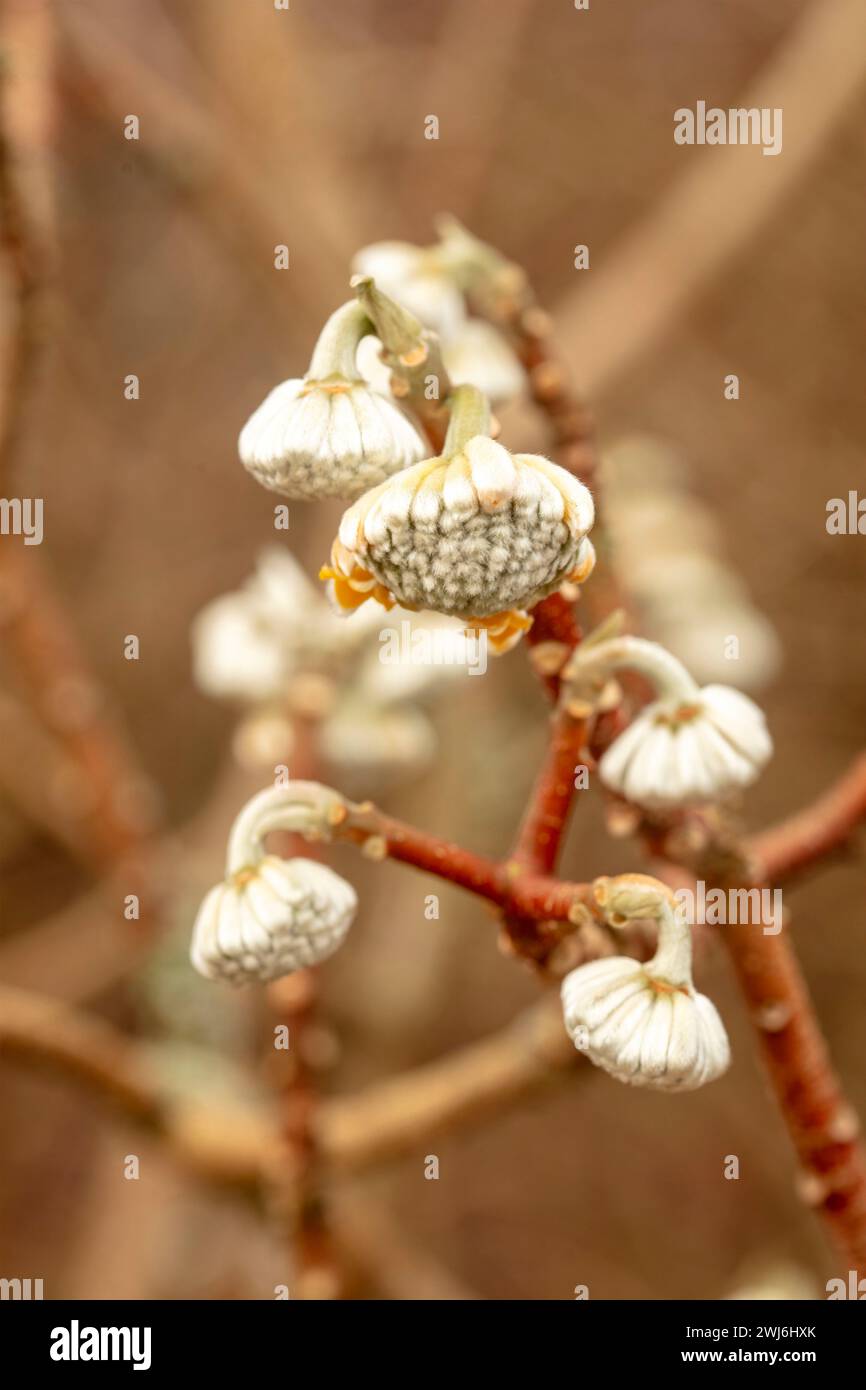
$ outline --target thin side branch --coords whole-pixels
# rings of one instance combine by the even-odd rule
[[[866,1275],[866,1154],[855,1113],[848,1102],[836,1072],[787,928],[777,934],[765,933],[761,922],[729,923],[721,932],[757,1035],[759,1048],[801,1169],[799,1193],[822,1217],[846,1268]],[[726,889],[759,887],[825,857],[847,841],[866,813],[866,758],[861,756],[837,783],[805,811],[742,846],[709,843],[691,870],[710,886]],[[664,873],[668,882],[682,882],[682,867],[670,865]]]
[[[425,1152],[431,1139],[482,1120],[545,1089],[559,1075],[569,1075],[583,1061],[564,1030],[558,1000],[546,1000],[527,1011],[500,1032],[434,1062],[381,1083],[354,1096],[330,1102],[320,1112],[320,1139],[333,1168],[356,1170],[408,1154]]]
[[[595,403],[658,347],[733,260],[744,252],[790,198],[802,195],[810,172],[844,122],[851,119],[866,82],[866,37],[861,0],[827,0],[805,6],[748,88],[732,105],[742,108],[784,108],[786,153],[775,164],[771,178],[736,145],[720,147],[714,160],[690,159],[670,188],[624,236],[601,267],[576,278],[581,283],[558,305],[557,324],[561,339],[588,395]]]
[[[845,847],[866,817],[866,752],[859,756],[839,779],[813,803],[792,817],[752,837],[746,844],[746,852],[756,868],[756,877],[776,881],[797,874]]]
[[[73,635],[74,630],[32,550],[10,540],[0,550],[0,632],[37,717],[56,740],[73,772],[64,802],[74,821],[73,838],[86,834],[89,857],[99,865],[113,863],[139,848],[153,824],[146,782],[107,712],[105,699],[90,674]],[[47,253],[23,194],[10,135],[13,125],[7,76],[0,87],[0,257],[13,289],[17,309],[5,354],[0,417],[0,477],[3,489],[8,489],[18,448],[25,408],[32,392],[42,334],[41,321]]]
[[[479,855],[384,814],[370,802],[346,806],[346,816],[335,829],[335,837],[362,845],[362,851],[375,860],[394,859],[435,875],[483,898],[500,908],[539,923],[548,921],[567,922],[581,903],[592,907],[591,883],[565,883],[548,876],[524,871],[521,865],[510,860],[500,862]]]
[[[158,1137],[174,1159],[205,1181],[255,1194],[285,1164],[282,1137],[267,1118],[247,1109],[241,1114],[215,1105],[168,1102],[147,1059],[146,1049],[111,1025],[71,1007],[25,991],[0,987],[0,1057],[74,1080],[120,1113]],[[492,1036],[427,1065],[375,1085],[351,1097],[325,1101],[315,1119],[317,1150],[325,1173],[354,1172],[417,1150],[443,1134],[479,1121],[544,1090],[556,1078],[568,1076],[582,1060],[564,1031],[557,1001],[545,1000]]]

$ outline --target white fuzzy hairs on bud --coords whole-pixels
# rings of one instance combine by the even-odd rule
[[[635,920],[653,919],[658,927],[658,948],[653,958],[645,964],[620,956],[599,959],[574,970],[564,979],[561,992],[566,1028],[576,1047],[598,1066],[626,1084],[670,1091],[694,1090],[721,1075],[729,1066],[730,1050],[725,1029],[712,1002],[693,988],[690,929],[667,886],[641,873],[596,880],[594,898],[609,924],[620,928]]]
[[[352,300],[333,313],[321,333],[304,379],[292,378],[275,387],[248,420],[239,437],[239,455],[244,466],[264,487],[288,497],[305,500],[335,496],[350,501],[389,476],[423,458],[427,449],[421,435],[397,404],[363,380],[357,365],[357,350],[370,327],[362,306]]]
[[[773,747],[762,711],[754,701],[733,688],[721,685],[699,687],[682,664],[660,645],[637,637],[624,636],[578,648],[563,675],[568,688],[584,693],[593,683],[597,686],[616,669],[632,667],[654,685],[660,697],[644,707],[605,752],[599,764],[599,774],[605,785],[635,804],[648,807],[678,806],[715,800],[754,781],[772,755]]]
[[[313,838],[326,838],[343,801],[337,794],[315,783],[295,782],[263,791],[246,804],[234,822],[228,843],[225,880],[211,889],[202,902],[193,929],[191,960],[197,971],[208,979],[235,983],[266,982],[326,959],[342,944],[357,909],[357,896],[352,886],[323,864],[303,858],[287,860],[265,853],[264,838],[275,830],[291,831]]]

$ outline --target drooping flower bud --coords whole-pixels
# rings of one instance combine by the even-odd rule
[[[693,1090],[721,1075],[729,1066],[730,1054],[726,1031],[711,1000],[695,991],[691,973],[691,934],[669,889],[655,879],[635,873],[597,881],[595,896],[609,924],[623,928],[630,920],[653,919],[658,923],[658,950],[646,965],[620,956],[597,960],[573,970],[562,983],[562,1000],[566,1027],[577,1048],[595,1064],[626,1084],[666,1090]]]
[[[352,886],[324,865],[304,858],[286,860],[264,853],[264,837],[277,829],[324,835],[339,798],[318,784],[298,782],[265,791],[247,803],[235,821],[229,840],[225,881],[209,891],[202,903],[194,924],[191,957],[193,965],[204,977],[238,983],[273,980],[290,972],[319,963],[333,953],[343,941],[355,914],[358,899]]]
[[[646,807],[676,806],[717,799],[730,791],[753,783],[772,754],[772,743],[762,711],[751,699],[726,685],[697,686],[680,662],[658,644],[634,637],[621,637],[576,651],[564,674],[567,682],[586,685],[592,678],[597,682],[619,667],[633,667],[656,686],[661,698],[644,707],[606,751],[598,767],[603,783],[629,800]]]
[[[426,448],[421,435],[397,404],[364,381],[356,365],[357,348],[370,327],[362,307],[354,300],[335,312],[322,331],[305,378],[287,380],[274,388],[244,426],[239,439],[239,454],[246,469],[265,487],[284,496],[306,500],[329,496],[350,500],[423,457]]]
[[[235,983],[273,980],[293,971],[320,963],[341,945],[357,908],[355,889],[326,866],[304,858],[286,860],[267,855],[253,867],[239,871],[207,893],[196,919],[191,959],[198,972],[210,979],[222,979]]]

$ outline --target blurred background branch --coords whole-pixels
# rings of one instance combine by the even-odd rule
[[[845,382],[864,349],[849,290],[860,271],[864,41],[855,4],[618,7],[583,15],[525,2],[415,7],[365,0],[279,16],[214,0],[118,8],[93,0],[70,7],[4,7],[3,309],[2,486],[45,497],[50,574],[4,535],[0,544],[0,628],[7,634],[0,764],[0,848],[4,877],[0,978],[19,987],[4,1005],[4,1054],[72,1075],[154,1131],[183,1122],[166,1147],[247,1196],[281,1152],[260,1059],[270,1017],[243,1003],[201,1006],[184,965],[189,924],[201,891],[220,874],[225,832],[239,803],[272,773],[225,763],[236,715],[202,699],[189,678],[188,626],[195,612],[249,571],[274,515],[235,465],[236,428],[269,383],[301,368],[322,315],[347,294],[350,255],[362,241],[397,235],[429,240],[429,218],[446,205],[525,265],[561,329],[564,355],[593,399],[604,398],[606,435],[642,424],[681,448],[731,540],[731,553],[779,627],[798,674],[769,692],[779,760],[749,803],[758,824],[810,800],[862,745],[861,656],[843,636],[858,620],[855,542],[828,540],[821,526],[826,492],[844,495],[858,463],[863,408]],[[820,1267],[826,1256],[777,1177],[787,1150],[764,1126],[765,1095],[725,980],[712,982],[735,1038],[736,1075],[687,1102],[628,1096],[583,1068],[579,1093],[549,1084],[579,1063],[544,1002],[524,1023],[506,1024],[532,997],[532,982],[494,955],[475,903],[439,883],[441,916],[424,917],[429,884],[352,857],[365,916],[345,957],[327,968],[326,1009],[343,1042],[334,1070],[339,1096],[318,1108],[324,1150],[345,1173],[363,1167],[359,1191],[340,1184],[334,1223],[381,1295],[557,1297],[574,1287],[574,1229],[594,1296],[681,1296],[683,1268],[697,1297],[715,1295],[744,1252],[760,1244]],[[126,1296],[262,1296],[287,1275],[285,1248],[258,1245],[247,1205],[239,1222],[147,1161],[147,1183],[118,1182],[123,1135],[98,1133],[89,1106],[6,1067],[0,1080],[8,1125],[1,1212],[9,1257],[77,1296],[114,1291],[107,1250],[123,1247]],[[495,865],[542,753],[542,702],[514,658],[440,707],[435,728],[450,757],[377,799],[394,821],[445,826]],[[820,807],[747,842],[756,876],[775,879],[837,856],[826,877],[802,882],[803,917],[835,926],[800,936],[808,977],[856,1103],[863,1104],[859,886],[838,854],[862,814],[862,769],[854,769]],[[748,150],[677,151],[670,140],[671,111],[692,93],[725,103],[785,106],[785,155],[769,161]],[[545,317],[535,313],[511,323],[537,401],[565,424],[570,468],[591,478],[591,419],[567,394]],[[622,866],[630,849],[587,822],[561,862],[566,880]],[[141,901],[160,907],[163,945],[147,957],[120,912],[139,881],[127,853],[148,860]],[[293,506],[290,543],[312,574],[324,556],[335,517]],[[195,1061],[201,1104],[185,1112],[152,1059],[155,1038],[168,1046],[172,1087]],[[542,448],[537,425],[522,405],[502,412],[507,440]],[[750,1183],[712,1186],[722,1151],[740,1153]],[[160,786],[172,832],[152,847],[153,785]],[[209,1090],[239,1067],[248,1107]],[[441,1136],[442,1180],[423,1182],[421,1160]],[[720,382],[733,369],[746,384],[737,406],[723,401]],[[590,243],[592,273],[574,274],[574,242]],[[122,635],[141,635],[143,660],[122,662]],[[128,112],[141,116],[142,139],[126,144],[121,131]],[[141,401],[120,398],[126,372],[141,375]],[[669,1216],[700,1189],[687,1230]],[[273,270],[278,243],[291,246],[290,274]],[[642,1253],[662,1242],[671,1255],[664,1270]],[[428,113],[441,117],[440,142],[422,137]],[[83,1019],[38,995],[90,1006]],[[530,1125],[517,1103],[539,1097]],[[76,1222],[89,1183],[92,1215]]]

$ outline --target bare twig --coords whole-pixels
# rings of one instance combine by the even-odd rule
[[[720,934],[730,954],[776,1097],[802,1170],[799,1189],[804,1199],[820,1213],[847,1268],[866,1273],[866,1150],[859,1136],[859,1125],[836,1073],[787,929],[777,934],[765,933],[761,922],[729,923]],[[761,887],[826,857],[846,842],[866,814],[866,760],[861,756],[833,788],[796,817],[742,845],[714,838],[696,855],[692,870],[710,886],[728,889]],[[683,869],[678,865],[660,869],[668,881],[681,885]]]
[[[579,904],[591,903],[591,884],[563,883],[550,877],[523,870],[522,866],[508,860],[500,862],[481,856],[386,815],[368,802],[358,805],[346,804],[346,816],[334,829],[336,837],[360,844],[369,857],[380,860],[388,857],[433,874],[472,892],[507,911],[539,923],[545,928],[554,921],[566,922]]]
[[[860,1277],[866,1275],[866,1150],[860,1137],[859,1124],[837,1076],[790,938],[785,930],[778,935],[764,935],[760,924],[729,924],[722,933],[758,1036],[760,1049],[790,1137],[801,1164],[800,1196],[822,1216],[847,1269],[855,1269]]]
[[[831,787],[809,806],[789,819],[754,836],[745,843],[746,854],[756,867],[756,877],[777,881],[799,873],[833,853],[844,849],[866,817],[866,752],[855,759],[851,766]]]
[[[0,986],[0,1057],[70,1078],[161,1139],[170,1155],[205,1180],[254,1192],[284,1164],[285,1154],[279,1133],[265,1116],[246,1110],[241,1114],[212,1104],[168,1101],[147,1059],[146,1049],[111,1025],[71,1007],[25,991]],[[569,1075],[581,1060],[564,1031],[558,1008],[546,1000],[493,1036],[347,1098],[330,1099],[318,1108],[315,1134],[326,1174],[356,1171],[415,1150],[435,1137],[480,1120],[541,1091],[559,1075]]]
[[[345,1284],[323,1190],[322,1175],[323,1162],[316,1122],[321,1100],[317,1068],[314,1064],[318,998],[318,973],[307,968],[272,982],[267,991],[274,1021],[288,1030],[288,1048],[271,1054],[271,1065],[280,1058],[284,1065],[275,1074],[279,1087],[280,1130],[284,1149],[283,1160],[274,1174],[274,1188],[281,1217],[293,1247],[296,1263],[295,1296],[303,1300],[339,1297]],[[318,770],[319,727],[315,719],[295,716],[293,720],[293,768],[297,778],[313,778]],[[318,848],[291,836],[287,836],[283,853],[315,856]]]
[[[557,710],[551,720],[551,732],[545,759],[539,771],[510,861],[537,874],[550,874],[555,868],[574,797],[577,767],[582,755],[586,730],[585,721],[573,718],[566,710]]]
[[[320,1119],[321,1142],[333,1168],[355,1170],[411,1153],[420,1153],[432,1138],[480,1121],[543,1090],[556,1075],[569,1075],[582,1061],[564,1030],[557,1000],[546,1000],[526,1012],[500,1032],[427,1065],[389,1079],[351,1097],[334,1100],[322,1108]]]
[[[556,318],[560,338],[587,394],[595,401],[661,341],[730,259],[743,251],[803,181],[827,145],[829,135],[849,115],[866,79],[866,32],[860,0],[829,0],[807,6],[750,88],[731,105],[748,108],[784,109],[784,156],[778,159],[754,161],[751,151],[732,145],[717,148],[711,161],[689,157],[685,171],[668,193],[608,256],[606,266],[578,278],[581,285],[559,304]]]
[[[33,704],[34,713],[53,734],[77,777],[69,787],[65,803],[77,825],[73,833],[77,843],[80,831],[86,835],[90,856],[98,864],[114,863],[140,848],[153,823],[145,782],[107,712],[103,696],[89,672],[72,634],[72,627],[32,552],[21,543],[6,543],[0,551],[0,631]],[[14,288],[18,310],[6,356],[2,414],[0,418],[0,478],[8,485],[19,441],[24,408],[32,386],[39,342],[45,252],[25,203],[16,173],[10,139],[11,119],[4,87],[0,117],[0,249]]]

